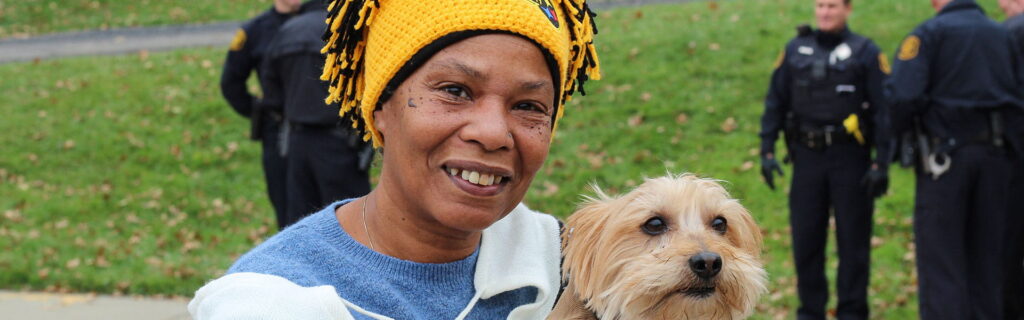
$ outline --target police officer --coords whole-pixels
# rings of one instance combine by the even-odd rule
[[[279,27],[287,20],[297,13],[316,7],[322,7],[319,0],[312,0],[304,4],[297,0],[274,0],[274,6],[241,26],[231,44],[226,59],[221,79],[221,92],[234,110],[251,121],[251,139],[262,141],[262,163],[269,196],[277,217],[278,226],[281,227],[286,209],[286,191],[285,187],[286,165],[284,157],[280,155],[278,148],[278,137],[280,125],[283,118],[281,110],[264,106],[261,100],[252,95],[248,90],[246,82],[253,70],[259,75],[259,70],[267,45],[274,37]]]
[[[1015,118],[1024,106],[1020,53],[1008,31],[989,18],[973,0],[930,0],[938,15],[920,25],[905,38],[897,52],[892,75],[885,85],[892,105],[892,125],[895,132],[913,131],[919,140],[914,225],[918,275],[920,315],[922,319],[1001,319],[1003,311],[1005,228],[1010,183],[1015,154],[1021,146],[1016,136],[1007,134],[1008,120]]]
[[[869,314],[867,298],[870,246],[872,230],[873,198],[884,194],[888,185],[887,167],[891,150],[882,131],[886,106],[883,98],[882,83],[888,71],[888,61],[873,41],[850,31],[845,22],[853,7],[850,0],[814,0],[817,31],[807,26],[798,27],[799,35],[788,43],[773,72],[762,119],[762,173],[769,187],[774,188],[774,173],[782,174],[774,147],[779,131],[784,131],[794,169],[790,198],[790,218],[794,256],[798,279],[797,287],[801,305],[797,311],[798,319],[825,319],[828,285],[825,275],[825,248],[831,208],[835,215],[839,257],[837,315],[839,319],[866,319]],[[877,153],[873,162],[871,152],[874,147]]]
[[[1024,320],[1024,201],[1011,197],[1009,202],[1007,230],[1007,247],[1005,270],[1007,274],[1004,291],[1006,295],[1004,302],[1005,319]],[[1003,23],[1017,43],[1018,52],[1024,53],[1024,0],[1000,0],[999,4],[1008,18]],[[1024,194],[1024,157],[1017,153],[1017,158],[1023,161],[1017,161],[1009,194],[1014,195]],[[1007,128],[1010,134],[1015,128],[1018,139],[1024,140],[1024,119],[1009,117]]]
[[[360,136],[350,132],[351,125],[339,124],[339,108],[337,104],[326,105],[324,101],[328,94],[328,83],[319,80],[325,60],[320,51],[324,44],[321,37],[325,29],[326,10],[314,10],[302,14],[288,21],[280,28],[276,37],[268,45],[261,76],[265,91],[265,103],[275,109],[283,109],[285,122],[282,150],[287,159],[287,205],[286,216],[280,227],[285,227],[334,201],[362,196],[369,192],[370,186],[367,169],[372,158],[372,150],[369,144],[363,142]]]

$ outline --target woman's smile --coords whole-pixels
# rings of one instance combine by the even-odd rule
[[[508,184],[512,179],[513,175],[511,170],[495,166],[491,166],[477,162],[461,160],[447,161],[441,168],[455,186],[471,195],[479,197],[486,197],[493,196],[503,191]]]

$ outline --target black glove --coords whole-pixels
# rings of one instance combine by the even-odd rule
[[[862,180],[862,184],[865,188],[868,195],[873,198],[878,198],[884,195],[887,190],[889,182],[888,171],[883,168],[877,168],[873,167],[865,174]]]
[[[773,172],[777,172],[780,176],[784,176],[784,173],[778,163],[774,158],[770,158],[766,156],[762,156],[761,163],[761,173],[766,183],[770,189],[775,190]]]

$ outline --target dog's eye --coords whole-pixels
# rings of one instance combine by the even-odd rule
[[[725,234],[727,230],[727,220],[723,217],[716,217],[711,223],[711,227],[715,230],[721,234]]]
[[[642,226],[642,230],[646,233],[650,235],[658,235],[664,233],[667,229],[667,225],[662,218],[658,217],[654,217],[646,221],[644,225]]]

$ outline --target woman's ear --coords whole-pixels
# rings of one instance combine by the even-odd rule
[[[378,108],[373,111],[373,125],[383,138],[384,133],[386,132],[389,121],[387,114],[383,110],[383,105],[382,108]]]

